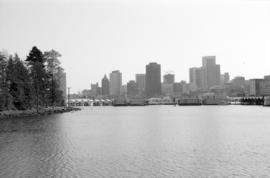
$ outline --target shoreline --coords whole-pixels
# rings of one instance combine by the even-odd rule
[[[0,119],[12,118],[29,117],[39,116],[55,114],[62,113],[70,112],[75,111],[79,111],[82,109],[75,107],[53,107],[55,108],[50,107],[48,108],[40,108],[39,112],[37,113],[36,109],[24,110],[11,110],[1,111],[0,114]]]

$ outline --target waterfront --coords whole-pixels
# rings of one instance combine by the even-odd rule
[[[0,177],[126,177],[143,177],[147,178],[156,177],[267,177],[270,173],[270,108],[258,106],[192,106],[188,107],[174,106],[119,107],[108,107],[84,107],[78,112],[58,114],[33,118],[17,118],[0,120]]]

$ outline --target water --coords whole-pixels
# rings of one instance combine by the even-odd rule
[[[0,121],[0,177],[113,177],[117,178],[126,177],[143,177],[147,178],[166,177],[268,177],[270,173],[270,108],[255,106],[194,106],[189,107],[159,106],[148,106],[146,107],[85,107],[79,112],[60,114],[35,118],[5,119]]]

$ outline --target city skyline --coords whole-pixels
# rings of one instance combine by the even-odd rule
[[[145,73],[136,74],[135,76],[136,80],[131,79],[126,83],[122,83],[122,74],[120,70],[115,70],[110,73],[110,77],[114,73],[114,79],[109,81],[111,86],[118,89],[114,94],[105,95],[101,92],[96,91],[104,91],[103,84],[98,90],[98,82],[95,84],[91,84],[91,89],[85,89],[81,92],[78,93],[80,97],[105,98],[151,98],[168,97],[172,98],[186,96],[204,97],[204,95],[215,95],[221,97],[257,96],[268,96],[270,93],[270,74],[265,74],[259,78],[254,78],[248,79],[243,76],[237,76],[230,79],[230,74],[227,72],[221,73],[221,65],[216,60],[216,56],[201,56],[202,62],[200,67],[189,67],[189,81],[187,82],[183,80],[179,81],[175,81],[175,74],[171,71],[161,75],[161,64],[155,62],[151,62],[145,65]]]
[[[179,83],[180,82],[185,82],[190,85],[188,86],[190,91],[203,90],[208,90],[214,86],[222,86],[229,82],[234,83],[235,80],[242,79],[245,81],[256,79],[261,79],[264,77],[269,75],[270,73],[267,73],[260,77],[256,77],[246,78],[245,76],[237,75],[232,77],[229,72],[225,72],[221,73],[222,65],[216,62],[216,56],[212,55],[213,56],[202,56],[201,59],[202,66],[197,65],[196,67],[190,66],[188,69],[189,80],[175,80],[176,74],[175,76],[174,71],[169,71],[165,73],[161,74],[162,64],[154,62],[150,62],[147,64],[145,64],[145,69],[144,73],[135,73],[134,78],[128,79],[126,83],[122,80],[123,76],[121,70],[113,70],[110,74],[117,72],[121,74],[121,85],[118,86],[127,86],[129,82],[134,82],[138,85],[141,81],[138,82],[138,76],[144,76],[145,80],[144,85],[147,85],[146,76],[146,74],[149,69],[150,68],[146,66],[157,65],[159,66],[159,74],[154,74],[155,76],[159,75],[160,79],[161,89],[160,93],[162,93],[162,85]],[[99,81],[91,81],[90,83],[102,84],[102,79]],[[92,90],[91,87],[82,90],[88,89]],[[207,67],[210,68],[207,73]],[[210,80],[207,76],[211,76]],[[108,75],[105,72],[104,76]],[[210,81],[211,84],[207,84]],[[146,88],[143,90],[146,91]]]
[[[103,1],[108,3],[99,2],[95,0],[85,1],[42,1],[24,0],[20,1],[16,0],[0,0],[0,18],[3,28],[0,29],[0,50],[5,49],[11,54],[18,53],[24,60],[30,48],[35,45],[40,48],[46,50],[54,49],[61,52],[62,56],[60,59],[67,73],[67,85],[71,88],[71,92],[76,92],[90,87],[90,81],[100,81],[100,77],[116,69],[122,70],[123,78],[123,83],[127,83],[130,79],[134,79],[135,73],[144,73],[144,65],[152,61],[162,64],[162,75],[168,71],[173,70],[177,81],[184,80],[188,81],[188,69],[192,66],[199,66],[201,62],[201,56],[215,55],[222,66],[221,73],[229,72],[232,78],[239,75],[248,78],[259,78],[268,73],[270,64],[270,1],[241,0],[229,1],[222,0],[214,1],[191,1],[183,0],[179,2],[162,0],[157,2],[149,1],[145,2],[141,1],[137,2],[132,0],[124,1],[119,0]]]

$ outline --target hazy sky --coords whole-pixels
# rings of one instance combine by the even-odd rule
[[[174,71],[177,81],[188,80],[188,68],[201,65],[201,56],[206,55],[216,55],[217,63],[221,65],[221,72],[229,72],[232,77],[240,75],[250,78],[261,78],[265,75],[270,74],[270,1],[264,0],[224,0],[206,1],[198,0],[166,1],[106,0],[92,0],[88,1],[78,0],[43,1],[33,0],[0,0],[0,50],[4,49],[11,53],[17,52],[24,60],[31,47],[35,45],[42,50],[54,49],[62,53],[61,62],[67,73],[67,81],[73,92],[89,88],[91,83],[100,82],[101,78],[113,70],[120,70],[123,75],[123,82],[134,79],[136,73],[144,73],[146,64],[153,61],[161,64],[163,74],[167,71]]]

